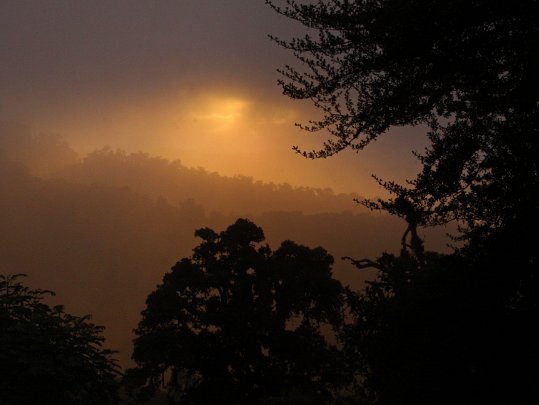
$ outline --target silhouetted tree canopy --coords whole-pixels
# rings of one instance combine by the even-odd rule
[[[142,397],[153,394],[163,383],[173,403],[219,404],[254,403],[260,399],[295,392],[321,401],[331,397],[332,391],[349,382],[349,374],[340,351],[323,336],[322,329],[338,334],[342,328],[344,289],[331,273],[333,258],[322,248],[312,249],[286,241],[274,252],[265,244],[263,230],[248,220],[240,219],[219,234],[206,227],[195,232],[203,241],[194,249],[192,257],[182,259],[164,276],[162,284],[150,294],[138,328],[133,357],[138,367],[128,372],[128,377]]]
[[[418,131],[427,131],[431,144],[419,157],[423,167],[417,178],[406,186],[378,180],[397,197],[388,201],[366,202],[371,208],[383,208],[404,217],[395,201],[405,197],[423,216],[422,223],[445,222],[455,218],[466,223],[471,234],[490,230],[531,215],[537,226],[538,200],[529,196],[539,191],[538,177],[539,87],[539,26],[537,22],[539,2],[532,0],[514,2],[482,0],[476,1],[339,0],[308,2],[289,0],[268,0],[269,4],[278,12],[304,25],[308,34],[288,41],[276,39],[279,44],[292,51],[300,63],[299,67],[287,66],[281,70],[283,94],[295,99],[310,99],[323,115],[303,127],[310,131],[328,130],[331,136],[320,151],[302,152],[307,158],[327,157],[348,148],[358,151],[392,127],[409,125],[416,126]]]
[[[538,402],[538,334],[534,331],[539,315],[539,283],[537,278],[539,243],[539,158],[539,24],[539,2],[532,0],[513,2],[480,0],[476,1],[334,0],[322,1],[267,0],[276,11],[304,25],[307,35],[287,41],[274,38],[280,45],[292,51],[300,64],[281,69],[283,94],[295,99],[310,99],[323,116],[302,127],[311,132],[326,130],[330,135],[320,151],[297,151],[310,158],[326,158],[345,149],[360,150],[394,126],[412,126],[426,133],[431,144],[417,156],[423,167],[415,179],[404,185],[376,178],[394,196],[387,200],[361,201],[368,208],[385,210],[408,221],[400,256],[384,255],[377,260],[351,260],[360,269],[373,267],[379,270],[378,278],[362,293],[348,295],[355,321],[347,330],[347,353],[364,376],[363,384],[376,404],[506,403],[523,404]],[[463,238],[466,243],[448,256],[426,252],[416,230],[422,226],[443,223],[453,220],[465,223]]]
[[[0,404],[108,404],[117,402],[117,383],[116,379],[119,375],[119,368],[112,356],[113,352],[102,347],[104,340],[102,336],[103,328],[89,322],[89,316],[79,317],[65,313],[62,306],[51,307],[43,301],[46,296],[54,293],[44,290],[34,290],[22,284],[20,280],[21,275],[0,275]]]
[[[379,278],[369,283],[364,292],[349,295],[349,303],[355,320],[347,330],[346,352],[355,369],[363,376],[363,386],[375,404],[476,404],[481,403],[520,404],[536,403],[539,399],[539,374],[536,365],[539,360],[537,321],[539,313],[537,280],[528,270],[524,259],[507,256],[505,241],[502,245],[494,243],[473,255],[463,252],[447,255],[426,252],[421,259],[409,254],[397,256],[386,254],[377,260],[376,264],[380,270]],[[528,274],[521,278],[508,277],[508,272]]]
[[[116,356],[121,363],[128,365],[132,350],[132,331],[140,321],[140,311],[148,294],[162,278],[163,273],[177,258],[189,256],[197,241],[192,232],[203,224],[215,229],[224,229],[239,217],[221,212],[212,214],[200,207],[208,200],[185,201],[179,206],[137,194],[127,187],[77,184],[70,181],[43,180],[29,175],[22,166],[3,159],[0,152],[0,246],[0,255],[5,268],[25,269],[35,286],[45,285],[63,297],[61,302],[77,314],[90,313],[106,327],[104,333],[110,346],[120,351]],[[397,240],[402,226],[399,220],[390,217],[352,212],[306,215],[299,212],[279,212],[251,215],[252,220],[264,229],[266,237],[271,245],[277,247],[282,240],[289,239],[308,246],[323,246],[336,257],[349,254],[374,256]],[[346,264],[339,261],[333,267],[333,275],[343,283],[359,287],[365,275],[351,272]],[[427,241],[444,248],[444,230],[440,230],[436,236],[433,232]],[[369,235],[368,240],[357,243],[365,233]],[[190,187],[171,183],[169,187]],[[255,189],[245,189],[245,193],[256,193]],[[242,211],[242,216],[248,216],[249,211]],[[131,176],[134,183],[138,172]],[[151,181],[161,182],[160,176]]]

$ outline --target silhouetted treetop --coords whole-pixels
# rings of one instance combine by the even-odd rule
[[[44,290],[34,290],[22,284],[19,279],[24,275],[0,275],[0,387],[0,403],[6,404],[108,404],[117,402],[117,379],[120,373],[115,360],[111,357],[114,352],[103,348],[104,339],[102,333],[104,328],[89,322],[90,316],[78,317],[65,313],[62,306],[51,307],[44,302],[44,298],[54,293]]]
[[[166,388],[173,403],[194,403],[251,404],[264,397],[276,396],[297,390],[323,400],[332,396],[332,390],[348,383],[350,377],[341,352],[322,335],[322,324],[338,333],[342,329],[344,289],[331,275],[332,257],[322,248],[311,249],[286,240],[275,253],[265,244],[263,230],[248,220],[240,219],[219,234],[208,228],[198,230],[196,234],[203,240],[194,250],[192,257],[182,259],[164,276],[162,284],[150,294],[138,328],[133,358],[139,366],[127,373],[131,383],[142,397],[153,394],[160,386],[162,379],[166,377]]]
[[[278,12],[301,23],[309,29],[309,34],[289,41],[278,40],[279,44],[292,50],[306,71],[289,66],[282,70],[284,78],[281,82],[285,94],[293,98],[310,99],[325,112],[324,120],[313,122],[309,129],[329,128],[338,140],[326,144],[326,148],[315,155],[327,156],[347,147],[359,149],[393,125],[414,125],[441,116],[448,118],[453,114],[463,117],[507,115],[509,107],[519,107],[525,110],[535,109],[537,83],[533,78],[537,65],[537,43],[539,30],[536,23],[538,6],[536,1],[521,1],[516,4],[497,1],[404,1],[400,0],[334,1],[307,2],[289,0],[268,2]]]
[[[310,131],[328,130],[331,136],[320,151],[302,152],[307,158],[327,157],[347,148],[358,151],[393,126],[425,124],[431,144],[419,157],[423,168],[416,180],[406,187],[379,180],[382,185],[398,196],[405,197],[422,211],[431,223],[456,218],[466,222],[469,227],[487,229],[501,226],[514,219],[515,213],[538,209],[528,197],[530,190],[538,191],[538,166],[539,81],[536,73],[539,69],[539,28],[537,24],[539,5],[536,1],[416,1],[388,0],[346,1],[342,0],[311,2],[269,0],[269,4],[278,12],[304,25],[308,34],[288,41],[275,39],[280,45],[292,51],[300,63],[299,67],[287,66],[281,70],[283,94],[295,99],[311,99],[323,116],[303,127]],[[394,208],[393,200],[370,203],[371,208]]]

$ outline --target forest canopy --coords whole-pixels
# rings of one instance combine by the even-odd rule
[[[276,397],[295,392],[318,402],[329,400],[338,388],[350,382],[351,376],[341,351],[323,335],[323,325],[333,330],[334,339],[342,332],[345,289],[332,277],[331,268],[334,259],[322,248],[311,249],[287,240],[274,252],[265,244],[263,230],[246,219],[239,219],[219,234],[208,228],[198,229],[195,234],[203,240],[193,251],[193,255],[178,262],[163,278],[163,282],[150,294],[138,328],[133,357],[138,366],[127,374],[142,399],[160,389],[162,379],[166,376],[165,387],[173,403],[191,403],[252,404],[266,397]]]

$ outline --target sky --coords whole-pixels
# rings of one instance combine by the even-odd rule
[[[413,177],[419,167],[410,151],[424,148],[424,136],[420,130],[412,128],[394,128],[361,153],[346,152],[326,160],[307,160],[291,151],[294,144],[305,150],[318,149],[325,138],[324,134],[307,134],[293,124],[317,117],[317,113],[309,103],[290,100],[281,94],[276,69],[294,61],[293,56],[270,40],[269,33],[286,39],[304,32],[302,28],[274,12],[261,0],[108,0],[79,1],[66,0],[3,0],[0,4],[0,120],[21,122],[31,127],[35,133],[60,133],[82,154],[104,146],[134,152],[141,151],[171,159],[178,159],[188,167],[201,167],[229,176],[240,174],[269,182],[287,182],[296,186],[329,187],[338,192],[356,192],[367,197],[384,194],[370,177],[374,173],[385,179],[401,181]]]

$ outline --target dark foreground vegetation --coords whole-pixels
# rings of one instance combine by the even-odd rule
[[[324,1],[313,3],[290,0],[268,2],[277,12],[302,24],[308,33],[305,37],[275,41],[293,52],[300,64],[282,69],[284,94],[292,98],[312,100],[323,116],[303,127],[312,132],[325,131],[331,136],[319,151],[297,151],[310,158],[326,158],[348,148],[359,152],[393,126],[411,125],[425,132],[431,144],[417,156],[423,168],[415,178],[404,185],[377,179],[394,197],[386,200],[360,201],[367,208],[386,211],[404,219],[408,225],[402,239],[400,256],[385,255],[375,261],[353,260],[358,268],[378,268],[380,277],[350,302],[355,321],[347,331],[347,359],[354,361],[369,399],[379,404],[503,403],[520,404],[538,402],[539,373],[534,365],[539,358],[535,328],[539,313],[538,259],[539,193],[539,84],[536,73],[539,67],[539,29],[535,21],[539,13],[538,1],[505,2],[501,1]],[[448,256],[426,251],[416,229],[421,226],[452,222],[459,222],[461,246]]]
[[[314,101],[323,116],[304,127],[312,132],[327,130],[331,137],[318,152],[297,151],[311,158],[326,158],[345,149],[361,150],[392,126],[411,125],[426,131],[431,145],[418,156],[423,167],[417,178],[404,185],[378,180],[393,196],[386,200],[360,200],[366,208],[386,211],[407,221],[399,254],[383,254],[376,259],[346,258],[360,271],[375,269],[378,277],[357,293],[331,277],[332,258],[321,248],[312,249],[287,241],[274,251],[264,244],[263,230],[248,220],[239,220],[220,233],[204,227],[196,233],[203,241],[190,255],[177,263],[148,298],[136,334],[133,358],[137,365],[125,373],[123,393],[125,401],[150,398],[154,393],[172,404],[297,404],[342,403],[395,404],[531,404],[539,402],[539,336],[536,325],[539,315],[538,239],[539,149],[539,52],[538,3],[534,1],[343,1],[299,2],[292,0],[269,2],[276,11],[306,26],[308,36],[278,43],[294,52],[301,66],[284,68],[282,86],[286,96]],[[100,329],[40,303],[40,292],[26,289],[14,278],[3,279],[2,327],[3,369],[11,379],[37,372],[55,388],[54,375],[72,382],[74,388],[83,380],[93,384],[95,389],[56,390],[45,398],[14,382],[2,388],[12,396],[2,403],[16,403],[20,395],[35,395],[35,403],[50,403],[54,394],[70,403],[105,403],[113,400],[114,363],[101,347]],[[459,246],[446,255],[427,250],[418,230],[423,226],[452,222],[460,223]],[[49,369],[37,366],[43,345],[56,361],[48,363]],[[10,285],[29,296],[20,310]],[[65,340],[51,340],[47,324],[67,335]],[[65,342],[72,342],[66,362],[61,355]],[[83,341],[72,340],[82,333]]]
[[[79,317],[65,313],[62,305],[51,306],[44,302],[44,297],[54,294],[50,291],[30,289],[21,282],[23,274],[8,276],[0,276],[0,404],[107,404],[116,403],[119,398],[118,393],[120,369],[113,357],[113,352],[103,348],[102,327],[91,324],[89,316]]]
[[[352,379],[341,351],[324,337],[323,326],[327,333],[342,334],[345,289],[331,275],[332,257],[322,248],[311,249],[286,240],[275,252],[264,242],[263,230],[248,220],[239,220],[219,234],[207,228],[196,231],[203,242],[194,249],[192,257],[182,259],[165,276],[162,283],[149,297],[138,328],[133,357],[139,367],[128,371],[127,377],[140,397],[145,398],[160,388],[165,374],[165,386],[170,396],[180,403],[255,403],[265,397],[276,397],[293,392],[320,401],[330,400],[333,391],[346,385]]]

